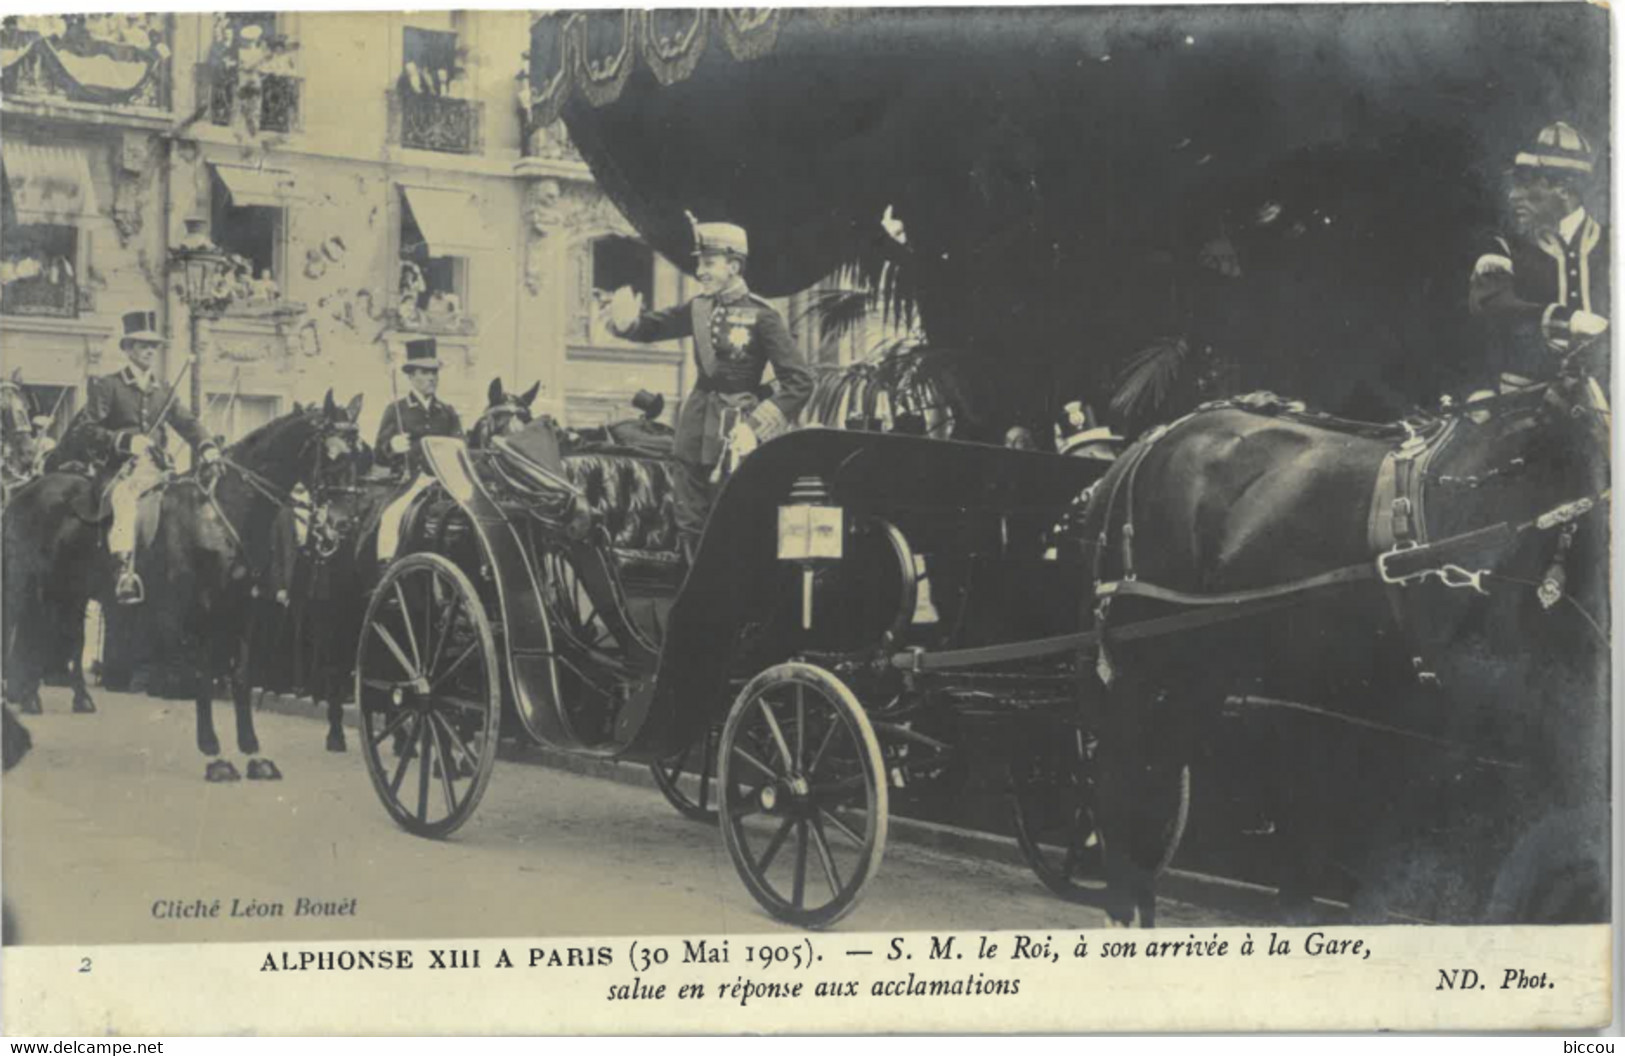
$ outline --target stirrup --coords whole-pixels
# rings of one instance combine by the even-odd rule
[[[115,587],[115,597],[117,602],[122,605],[136,605],[144,602],[144,584],[139,574],[131,570],[121,573]]]

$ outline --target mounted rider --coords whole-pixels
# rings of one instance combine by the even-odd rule
[[[1476,261],[1469,284],[1470,312],[1492,324],[1489,336],[1490,354],[1506,388],[1524,387],[1551,374],[1558,358],[1581,342],[1599,337],[1607,330],[1611,313],[1608,227],[1590,214],[1583,201],[1593,182],[1595,156],[1590,143],[1570,124],[1558,121],[1541,129],[1534,142],[1516,155],[1509,177],[1508,201],[1515,230],[1494,236]]]
[[[205,465],[219,460],[219,448],[186,406],[174,398],[174,390],[163,385],[153,369],[156,352],[168,342],[158,330],[154,311],[134,311],[123,314],[120,346],[130,362],[121,370],[89,381],[87,403],[57,452],[59,460],[76,460],[99,469],[101,478],[113,473],[105,498],[113,513],[107,546],[120,565],[115,594],[121,604],[139,604],[144,598],[144,586],[133,568],[139,498],[163,481],[169,426],[182,436]]]
[[[616,291],[609,305],[609,329],[624,339],[646,343],[693,337],[697,375],[692,393],[683,401],[676,433],[677,470],[673,479],[678,531],[691,561],[719,490],[727,456],[743,457],[759,443],[785,433],[813,391],[813,376],[792,340],[782,315],[766,300],[750,292],[744,277],[749,255],[747,231],[735,224],[693,222],[698,277],[705,292],[679,307],[657,311],[644,311],[640,297],[626,287]],[[762,387],[762,375],[768,362],[773,366],[777,392]]]
[[[383,561],[392,558],[399,541],[400,521],[415,499],[431,482],[431,478],[421,472],[421,442],[425,437],[438,436],[462,438],[463,431],[457,410],[436,396],[441,366],[436,339],[425,338],[406,342],[406,359],[400,369],[409,382],[410,391],[385,409],[374,447],[375,459],[385,467],[413,474],[412,485],[384,509],[379,523],[378,558]]]

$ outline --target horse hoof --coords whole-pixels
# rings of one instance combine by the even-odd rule
[[[333,731],[328,734],[326,741],[326,750],[330,752],[339,753],[343,753],[347,751],[347,747],[345,738],[341,731]]]
[[[249,780],[281,780],[283,776],[280,771],[270,759],[251,759],[248,765],[247,776]]]
[[[216,759],[207,764],[205,776],[207,782],[231,782],[240,780],[241,776],[235,767],[229,760]]]
[[[35,695],[23,700],[20,704],[19,709],[23,715],[42,715],[43,711],[39,696]]]
[[[72,711],[77,714],[93,714],[97,712],[96,706],[92,698],[88,696],[75,697],[73,704]]]

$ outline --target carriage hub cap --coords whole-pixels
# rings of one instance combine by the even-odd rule
[[[810,785],[804,776],[797,775],[791,778],[787,783],[788,792],[799,798],[806,797],[810,792]]]
[[[392,703],[398,707],[403,703],[404,697],[403,690],[398,687],[392,691],[391,695]]]
[[[760,802],[763,810],[768,811],[774,810],[778,797],[777,790],[771,786],[765,786],[760,791]]]

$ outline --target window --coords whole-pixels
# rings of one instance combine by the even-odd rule
[[[456,32],[406,26],[403,30],[403,66],[397,86],[403,94],[450,96],[461,93],[463,72],[458,61],[458,36]]]
[[[211,236],[216,245],[237,260],[237,303],[274,300],[279,296],[279,287],[284,275],[282,255],[282,234],[285,209],[262,203],[263,199],[241,192],[235,194],[222,177],[219,169],[214,169],[211,178],[210,211]],[[252,198],[256,204],[238,204],[238,198]]]
[[[440,197],[455,192],[427,192],[414,189],[411,195],[403,192],[401,210],[399,300],[403,325],[411,327],[453,322],[463,317],[466,292],[468,288],[468,259],[450,250],[462,247],[431,244],[425,226],[435,230],[443,226],[447,218],[430,211],[422,223],[414,209],[413,196],[418,200],[417,208],[431,210],[440,204],[450,204],[455,199]]]
[[[76,317],[78,305],[78,229],[71,225],[45,223],[25,224],[8,227],[0,254],[0,312],[11,315]]]
[[[233,12],[217,15],[207,62],[199,68],[199,97],[206,102],[209,121],[216,126],[230,126],[240,115],[252,134],[259,131],[286,133],[296,130],[299,116],[300,81],[294,74],[293,48],[289,40],[278,32],[278,15],[273,12]]]
[[[227,443],[235,443],[254,430],[269,423],[279,416],[281,400],[276,396],[233,394],[229,392],[217,392],[206,395],[203,423],[209,436],[223,436]]]
[[[599,237],[586,244],[578,261],[579,298],[577,334],[591,344],[599,347],[619,344],[620,340],[607,329],[599,315],[598,305],[620,288],[630,288],[640,296],[645,309],[663,308],[674,302],[674,290],[662,289],[656,278],[656,256],[652,249],[636,238],[613,234]]]
[[[456,27],[458,18],[452,15],[445,30],[411,26],[403,28],[401,65],[391,103],[394,140],[405,147],[448,153],[472,154],[481,151],[482,104],[464,97],[468,92],[468,77],[463,65],[464,51]]]

